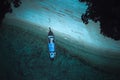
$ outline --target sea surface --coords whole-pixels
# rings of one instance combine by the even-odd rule
[[[58,37],[56,40],[56,52],[57,54],[54,61],[51,61],[49,57],[48,49],[47,44],[47,31],[41,28],[39,34],[36,34],[34,31],[28,30],[24,28],[11,25],[2,25],[4,26],[0,28],[0,80],[120,80],[120,75],[118,74],[114,74],[102,71],[103,70],[99,70],[89,65],[83,60],[79,58],[76,56],[71,55],[71,52],[67,50],[64,46],[58,45],[63,43],[61,42],[68,43],[66,42],[65,42]]]

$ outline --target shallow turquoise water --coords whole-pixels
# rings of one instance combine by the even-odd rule
[[[58,53],[54,61],[50,61],[47,49],[47,40],[44,36],[43,38],[43,34],[39,35],[33,33],[28,30],[24,30],[23,28],[19,28],[15,26],[5,26],[0,29],[0,64],[1,62],[0,69],[0,80],[120,80],[119,74],[115,74],[99,71],[101,70],[96,70],[96,69],[86,64],[82,59],[78,59],[77,56],[72,56],[69,54],[70,52],[66,50],[66,49],[62,47],[57,43],[56,48]]]

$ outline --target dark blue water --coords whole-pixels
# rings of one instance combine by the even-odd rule
[[[42,32],[41,35],[37,35],[27,30],[22,29],[24,28],[19,28],[15,26],[5,26],[0,29],[0,80],[120,80],[119,74],[115,74],[104,72],[100,70],[98,70],[88,65],[82,61],[83,60],[77,58],[77,56],[72,56],[68,53],[71,53],[56,43],[57,53],[57,55],[54,61],[51,61],[49,58],[48,50],[47,49],[47,39],[44,38],[46,37],[42,37]]]

